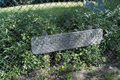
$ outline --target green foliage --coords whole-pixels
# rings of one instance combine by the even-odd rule
[[[20,73],[25,73],[30,70],[40,68],[44,68],[46,64],[44,64],[45,60],[43,56],[44,55],[35,55],[31,52],[31,48],[30,41],[32,37],[37,37],[41,36],[41,31],[45,30],[50,34],[57,34],[61,33],[78,31],[85,30],[85,25],[90,25],[94,27],[92,28],[102,28],[104,32],[104,38],[101,44],[99,45],[95,45],[83,48],[79,48],[57,52],[53,53],[55,54],[55,64],[59,64],[59,67],[54,66],[52,71],[52,69],[51,68],[51,73],[55,70],[58,75],[61,71],[68,71],[79,70],[87,65],[94,65],[98,66],[102,65],[102,63],[106,61],[104,54],[107,52],[105,51],[109,49],[112,47],[116,53],[116,54],[120,55],[120,48],[119,44],[120,40],[120,21],[120,7],[118,4],[117,8],[112,11],[107,10],[107,12],[103,13],[99,13],[91,11],[88,11],[88,10],[81,7],[74,7],[64,8],[63,10],[63,7],[59,8],[47,9],[43,10],[39,9],[20,12],[14,12],[9,15],[5,16],[7,17],[0,18],[0,25],[1,23],[0,30],[0,71],[1,76],[0,77],[4,80],[7,78],[11,79],[15,79],[15,75],[16,76],[20,75]]]
[[[13,79],[18,80],[18,76],[19,76],[21,71],[20,70],[20,69],[14,66],[13,70],[8,72],[9,73],[3,72],[5,71],[0,72],[1,76],[0,77],[1,80],[8,80]]]
[[[104,4],[106,8],[106,9],[113,10],[119,5],[120,1],[120,0],[113,0],[115,1],[111,0],[103,0]]]
[[[104,80],[119,80],[116,75],[112,74],[114,73],[110,73],[106,75],[105,76],[103,79]]]
[[[73,80],[73,77],[71,73],[68,74],[67,73],[63,80]]]
[[[35,80],[48,80],[48,78],[47,78],[43,75],[39,75],[39,77],[35,77]]]

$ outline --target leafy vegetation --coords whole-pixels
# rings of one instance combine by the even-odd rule
[[[56,52],[52,53],[51,60],[52,61],[54,62],[53,67],[50,71],[52,74],[54,70],[58,74],[61,72],[68,71],[79,70],[85,67],[85,66],[94,65],[98,66],[103,65],[101,64],[107,60],[104,56],[105,55],[107,50],[111,49],[114,50],[115,54],[120,55],[120,37],[120,5],[114,6],[116,7],[112,10],[113,6],[104,13],[100,12],[100,13],[88,10],[82,7],[81,3],[73,3],[73,5],[70,1],[70,3],[62,3],[64,4],[59,3],[57,6],[55,2],[52,6],[50,3],[44,4],[40,4],[43,6],[38,8],[38,5],[35,5],[34,9],[33,6],[31,5],[27,7],[28,6],[23,6],[21,9],[20,6],[13,8],[13,7],[6,9],[8,8],[2,8],[0,14],[0,66],[0,74],[1,74],[0,78],[4,80],[12,79],[16,79],[18,75],[27,73],[29,70],[45,68],[46,64],[44,64],[45,60],[44,55],[35,55],[31,52],[31,48],[30,41],[32,37],[37,37],[41,36],[41,32],[45,30],[47,31],[49,35],[70,32],[85,30],[87,25],[91,25],[94,29],[98,28],[102,28],[104,31],[104,38],[101,44],[97,45],[89,46],[85,48],[79,48],[68,50]],[[56,66],[57,63],[60,66]],[[51,5],[51,7],[48,6]]]
[[[104,80],[120,80],[116,75],[117,74],[110,72],[112,73],[110,73],[106,75],[105,76],[103,79]]]

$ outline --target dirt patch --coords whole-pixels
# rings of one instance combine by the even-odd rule
[[[118,77],[119,80],[120,78],[120,61],[117,62],[107,63],[106,63],[99,67],[92,66],[90,70],[89,69],[85,69],[80,71],[72,72],[73,80],[103,80],[103,76],[104,78],[106,74],[113,73]],[[45,76],[50,80],[62,80],[67,73],[62,73],[59,75],[53,74],[55,75],[49,75],[47,74],[48,72],[44,70],[39,69],[35,69],[37,70],[30,71],[28,74],[19,76],[19,79],[22,80],[35,80],[35,77],[39,77],[39,75],[44,75]]]
[[[99,67],[95,67],[93,66],[91,70],[83,70],[75,72],[73,72],[73,76],[74,80],[103,80],[103,76],[104,78],[107,74],[114,73],[119,79],[120,77],[120,71],[119,73],[120,69],[120,63],[116,64],[112,63],[113,64],[105,64]]]

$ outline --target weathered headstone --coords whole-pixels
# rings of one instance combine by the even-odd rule
[[[92,26],[91,25],[87,25],[86,28],[86,30],[91,30],[92,28]]]
[[[101,41],[103,37],[102,38],[103,34],[103,30],[101,29],[93,29],[89,30],[75,32],[65,33],[61,34],[51,35],[40,36],[39,38],[35,37],[37,38],[32,38],[31,41],[31,47],[33,54],[42,54],[52,52],[63,50],[76,48],[79,47],[83,47],[95,44],[99,44]]]
[[[98,7],[99,11],[101,11],[105,12],[106,10],[105,6],[103,4],[103,0],[96,0],[97,5],[98,3]]]
[[[83,3],[84,7],[89,9],[93,10],[94,4],[94,3],[87,1],[89,0],[84,0]]]
[[[103,4],[102,0],[96,0],[96,2],[98,5],[99,6],[95,6],[93,2],[89,2],[88,0],[84,0],[83,3],[84,7],[90,9],[90,10],[99,11],[100,12],[101,11],[105,12],[106,10],[105,6]]]
[[[50,67],[50,55],[48,53],[44,55],[45,62],[46,66],[45,65],[46,68]],[[43,31],[42,34],[42,36],[47,36],[49,34],[45,31]]]

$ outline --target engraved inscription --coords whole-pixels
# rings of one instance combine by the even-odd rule
[[[71,49],[79,47],[83,47],[95,44],[100,44],[101,41],[103,37],[102,38],[103,33],[102,29],[90,29],[92,30],[88,30],[75,32],[66,33],[53,35],[40,36],[39,38],[32,38],[31,41],[31,47],[33,54],[42,54],[61,50]]]

